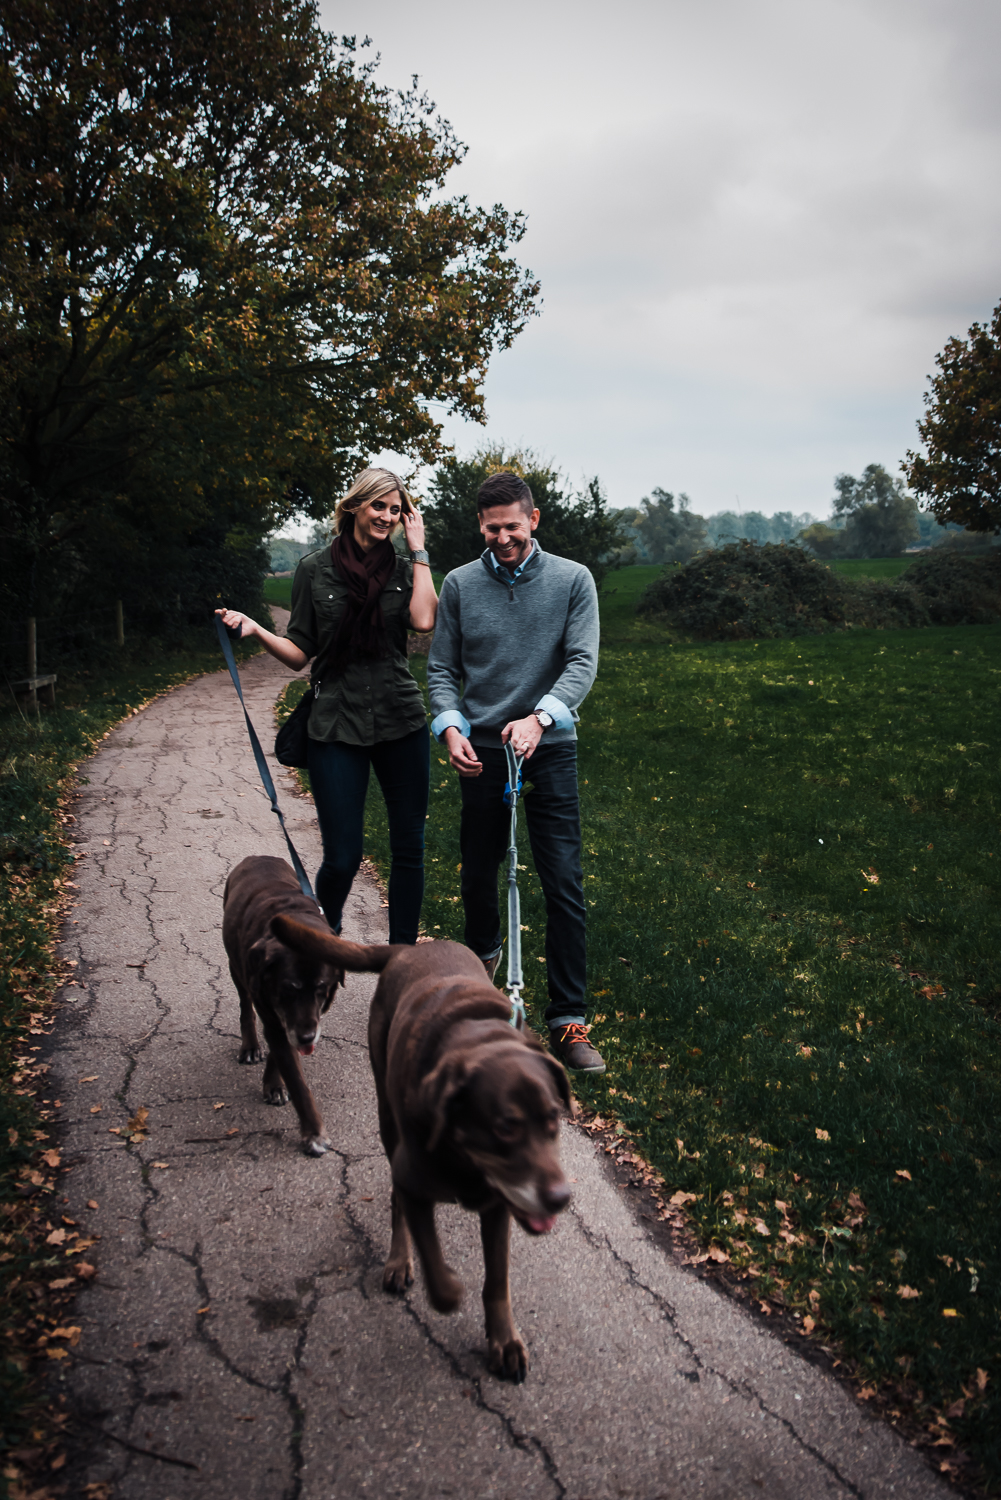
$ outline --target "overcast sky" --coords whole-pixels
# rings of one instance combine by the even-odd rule
[[[879,461],[894,471],[916,437],[926,379],[945,340],[987,316],[1001,296],[999,165],[1001,4],[996,0],[571,0],[422,0],[321,0],[321,17],[329,30],[372,36],[384,83],[404,86],[415,73],[470,150],[451,184],[476,202],[526,211],[529,228],[517,254],[542,282],[542,314],[492,366],[486,387],[488,426],[446,421],[446,435],[462,454],[486,439],[533,447],[573,477],[599,474],[614,505],[635,504],[656,485],[690,494],[694,510],[707,514],[726,508],[828,512],[835,474]]]

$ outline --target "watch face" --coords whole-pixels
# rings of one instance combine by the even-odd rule
[[[546,711],[539,710],[536,714],[537,719],[543,728],[551,727],[554,722],[553,717]]]

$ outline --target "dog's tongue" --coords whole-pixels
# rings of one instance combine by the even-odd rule
[[[298,1049],[300,1055],[309,1056],[315,1051],[315,1044],[300,1045]]]
[[[556,1215],[549,1216],[529,1217],[527,1221],[532,1231],[538,1234],[545,1234],[551,1231],[555,1224],[556,1220]]]

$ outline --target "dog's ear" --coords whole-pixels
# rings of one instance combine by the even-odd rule
[[[259,974],[271,967],[280,959],[284,951],[284,945],[269,934],[255,941],[248,951],[247,955],[251,971]]]
[[[568,1076],[564,1067],[550,1052],[542,1052],[543,1060],[553,1074],[561,1098],[568,1113],[573,1114],[572,1099]]]
[[[431,1120],[431,1129],[426,1148],[431,1152],[438,1145],[448,1122],[449,1113],[469,1082],[469,1070],[463,1057],[445,1057],[426,1078],[421,1089],[421,1101]]]

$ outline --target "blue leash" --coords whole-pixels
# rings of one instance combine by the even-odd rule
[[[511,1006],[510,1025],[519,1031],[526,1026],[525,1004],[521,994],[524,984],[521,953],[520,899],[517,884],[517,855],[516,840],[518,799],[522,789],[522,772],[523,758],[517,758],[509,740],[505,747],[509,778],[504,791],[504,803],[511,808],[510,835],[507,872],[508,890],[508,940],[506,988],[509,992]]]
[[[315,902],[316,898],[301,861],[287,831],[283,815],[278,805],[274,783],[257,735],[247,711],[231,645],[226,628],[217,614],[215,621],[223,654],[242,706],[258,771],[265,789],[271,800],[271,810],[278,818],[302,893]]]

